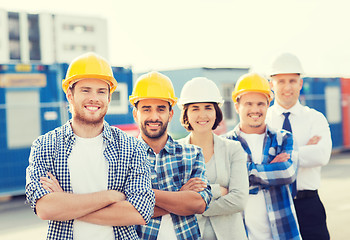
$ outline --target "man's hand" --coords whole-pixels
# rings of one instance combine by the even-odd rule
[[[124,193],[114,190],[109,190],[107,191],[109,195],[113,201],[118,202],[125,201],[126,199],[126,197]]]
[[[41,177],[40,179],[40,183],[41,183],[43,188],[48,191],[53,192],[63,192],[63,190],[60,185],[57,179],[49,172],[47,172],[47,175],[50,177]]]
[[[277,155],[271,162],[271,163],[284,162],[288,161],[290,158],[290,154],[285,153],[281,153]]]
[[[315,145],[321,140],[321,136],[312,136],[314,137],[310,138],[306,145]]]
[[[200,178],[191,178],[181,187],[180,191],[191,191],[200,192],[204,190],[207,186]]]

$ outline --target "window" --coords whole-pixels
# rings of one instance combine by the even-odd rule
[[[31,146],[32,142],[41,134],[40,107],[40,96],[39,91],[35,90],[28,91],[6,91],[6,113],[7,135],[8,149],[21,148]]]
[[[118,83],[118,87],[117,88],[113,93],[111,99],[111,103],[110,101],[109,108],[107,114],[127,114],[128,112],[128,88],[126,83]]]
[[[341,112],[342,108],[341,107],[341,91],[339,87],[337,86],[327,86],[325,89],[325,96],[326,112],[326,116],[330,124],[335,123],[340,123],[342,119]]]
[[[30,60],[41,60],[40,41],[40,40],[39,19],[37,14],[28,14],[28,20],[29,38],[30,56]]]
[[[12,60],[19,60],[21,59],[20,42],[20,34],[19,19],[19,15],[18,13],[10,12],[8,14],[8,18],[9,38],[10,58]]]
[[[95,51],[95,46],[91,45],[79,45],[65,44],[64,46],[64,50],[67,51],[77,51],[82,52]]]
[[[72,31],[78,34],[80,34],[86,32],[94,32],[94,27],[89,25],[77,24],[63,24],[63,30],[70,31]]]
[[[222,108],[223,114],[227,124],[232,124],[235,122],[235,118],[234,105],[232,99],[232,92],[234,88],[234,85],[231,83],[225,83],[222,85],[223,93],[223,98],[225,102]]]

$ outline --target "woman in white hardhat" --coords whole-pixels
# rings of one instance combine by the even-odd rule
[[[197,215],[199,225],[203,240],[212,239],[224,240],[229,239],[246,239],[246,235],[244,227],[241,213],[244,209],[248,196],[248,178],[246,164],[247,157],[239,142],[231,141],[217,136],[213,132],[222,120],[223,116],[220,106],[224,103],[219,90],[213,81],[203,77],[197,77],[187,82],[182,89],[178,105],[182,111],[180,120],[182,125],[191,133],[186,137],[178,141],[182,143],[197,145],[202,148],[207,170],[207,176],[209,180],[213,196],[213,198],[207,210],[203,214]],[[188,183],[183,186],[182,190],[191,190],[198,191],[202,184],[200,179],[191,179]]]

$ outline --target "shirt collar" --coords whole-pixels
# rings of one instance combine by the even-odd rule
[[[64,124],[63,127],[64,137],[66,142],[70,141],[71,140],[75,141],[73,140],[75,139],[73,130],[71,126],[71,120],[70,120]]]
[[[68,141],[72,140],[75,141],[74,133],[72,128],[71,125],[71,121],[73,120],[69,120],[66,124],[63,125],[63,129],[65,140]],[[103,123],[103,130],[102,135],[103,139],[108,140],[106,141],[111,141],[112,139],[112,133],[111,129],[109,125],[105,120]]]
[[[169,134],[168,137],[168,138],[166,143],[163,149],[161,149],[169,153],[170,154],[174,155],[176,151],[174,144],[175,142]],[[145,142],[141,136],[141,134],[139,134],[138,139],[144,143],[147,147],[147,151],[151,150],[152,151],[154,150]]]
[[[102,134],[103,138],[109,141],[112,141],[113,137],[110,125],[105,121],[104,120],[103,126],[103,130]]]
[[[238,124],[234,129],[234,131],[233,129],[234,133],[237,137],[241,137],[241,135],[240,124]],[[266,124],[265,132],[265,136],[268,135],[269,135],[273,134],[274,130],[272,129]]]
[[[276,102],[274,103],[275,107],[275,109],[278,115],[281,115],[286,112],[290,112],[292,115],[296,115],[296,114],[300,113],[300,112],[302,109],[302,105],[301,105],[299,100],[297,100],[296,104],[292,107],[290,109],[286,109],[284,108]]]

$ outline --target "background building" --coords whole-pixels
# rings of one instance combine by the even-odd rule
[[[0,10],[0,63],[12,63],[16,62],[27,63],[32,63],[39,62],[42,64],[47,64],[69,62],[78,55],[92,50],[108,59],[107,21],[101,18],[88,16],[75,16],[60,14],[54,14],[44,13],[34,14],[23,12],[9,12],[4,10]]]

